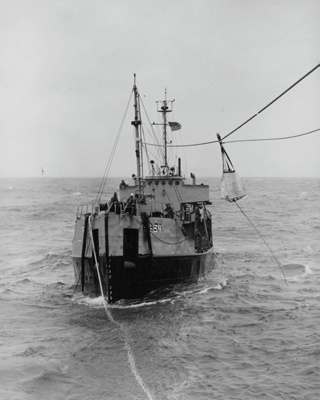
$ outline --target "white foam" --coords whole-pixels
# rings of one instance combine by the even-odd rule
[[[112,304],[108,305],[108,309],[127,309],[145,307],[158,304],[173,302],[176,300],[171,298],[167,298],[165,299],[161,299],[153,301],[147,301],[139,303],[125,304]],[[78,303],[79,304],[84,304],[89,306],[93,308],[100,308],[104,307],[105,301],[103,297],[102,296],[98,297],[83,297],[81,294],[81,297],[75,297],[74,296],[73,301]]]
[[[312,272],[311,268],[307,265],[303,266],[305,267],[305,273],[301,276],[305,277],[303,276],[311,275],[312,273]]]
[[[287,280],[292,282],[293,281],[299,281],[309,276],[313,273],[311,269],[308,265],[303,265],[304,268],[304,272],[301,274],[300,274],[293,276],[287,278]]]
[[[218,287],[208,287],[204,289],[199,292],[199,294],[205,294],[212,289],[217,288]]]
[[[140,303],[128,304],[127,305],[123,304],[117,304],[109,305],[108,307],[111,309],[126,309],[135,308],[144,307],[161,303],[173,302],[175,301],[171,298],[166,298],[168,299],[161,299],[153,301],[149,301]]]
[[[224,280],[218,283],[214,286],[207,287],[200,291],[198,292],[201,294],[206,294],[208,291],[213,290],[219,290],[224,289],[227,285],[229,280],[225,279]]]
[[[224,289],[228,284],[228,279],[226,278],[223,280],[222,280],[220,284],[221,284]]]
[[[75,296],[77,297],[73,297],[73,301],[79,304],[84,304],[89,306],[93,308],[100,308],[104,307],[104,300],[102,296],[93,298],[91,297],[83,297],[81,294],[80,296],[82,297]]]
[[[103,307],[104,305],[104,300],[103,296],[99,296],[101,297],[92,298],[88,298],[90,297],[85,298],[85,303],[89,305],[90,306],[95,307],[99,306],[99,308]]]

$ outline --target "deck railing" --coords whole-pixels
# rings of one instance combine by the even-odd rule
[[[81,216],[89,214],[93,214],[98,211],[99,211],[100,207],[100,201],[96,199],[82,204],[78,206],[77,211],[76,218],[80,220]]]

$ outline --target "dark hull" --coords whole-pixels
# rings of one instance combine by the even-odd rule
[[[161,287],[182,282],[193,282],[203,275],[209,267],[213,258],[213,252],[209,252],[199,254],[183,256],[162,256],[160,257],[140,256],[135,264],[130,262],[125,262],[123,257],[110,257],[108,264],[104,259],[100,259],[100,274],[102,279],[104,295],[110,303],[123,299],[135,299],[140,298],[152,291]],[[86,291],[94,289],[97,295],[101,295],[97,273],[93,264],[92,259],[88,259],[86,263],[86,277],[84,286]],[[80,259],[74,259],[76,281],[78,281],[80,276]]]

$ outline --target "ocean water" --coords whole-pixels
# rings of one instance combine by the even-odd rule
[[[215,257],[205,277],[195,284],[167,287],[137,301],[121,301],[105,308],[102,298],[90,298],[75,291],[71,254],[71,246],[77,205],[94,198],[100,183],[100,179],[0,179],[0,228],[1,257],[0,262],[0,303],[1,307],[0,344],[0,400],[150,399],[158,400],[195,399],[278,399],[314,400],[320,398],[320,245],[320,179],[244,179],[248,196],[239,202],[239,206],[262,235],[272,250],[286,276],[286,282],[276,261],[263,241],[236,205],[219,200],[219,178],[203,179],[211,188]],[[108,200],[120,181],[112,179],[105,194]]]

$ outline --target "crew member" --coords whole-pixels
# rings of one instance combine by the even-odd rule
[[[164,210],[166,214],[165,213],[165,218],[173,218],[174,216],[174,212],[172,206],[168,203],[167,202],[166,206],[165,210]]]
[[[110,202],[110,211],[112,211],[117,212],[119,205],[119,201],[117,195],[117,194],[115,191],[114,194],[111,199]]]
[[[128,198],[125,210],[131,215],[135,215],[135,211],[136,203],[134,198],[134,194],[132,193],[131,193],[129,198]]]

